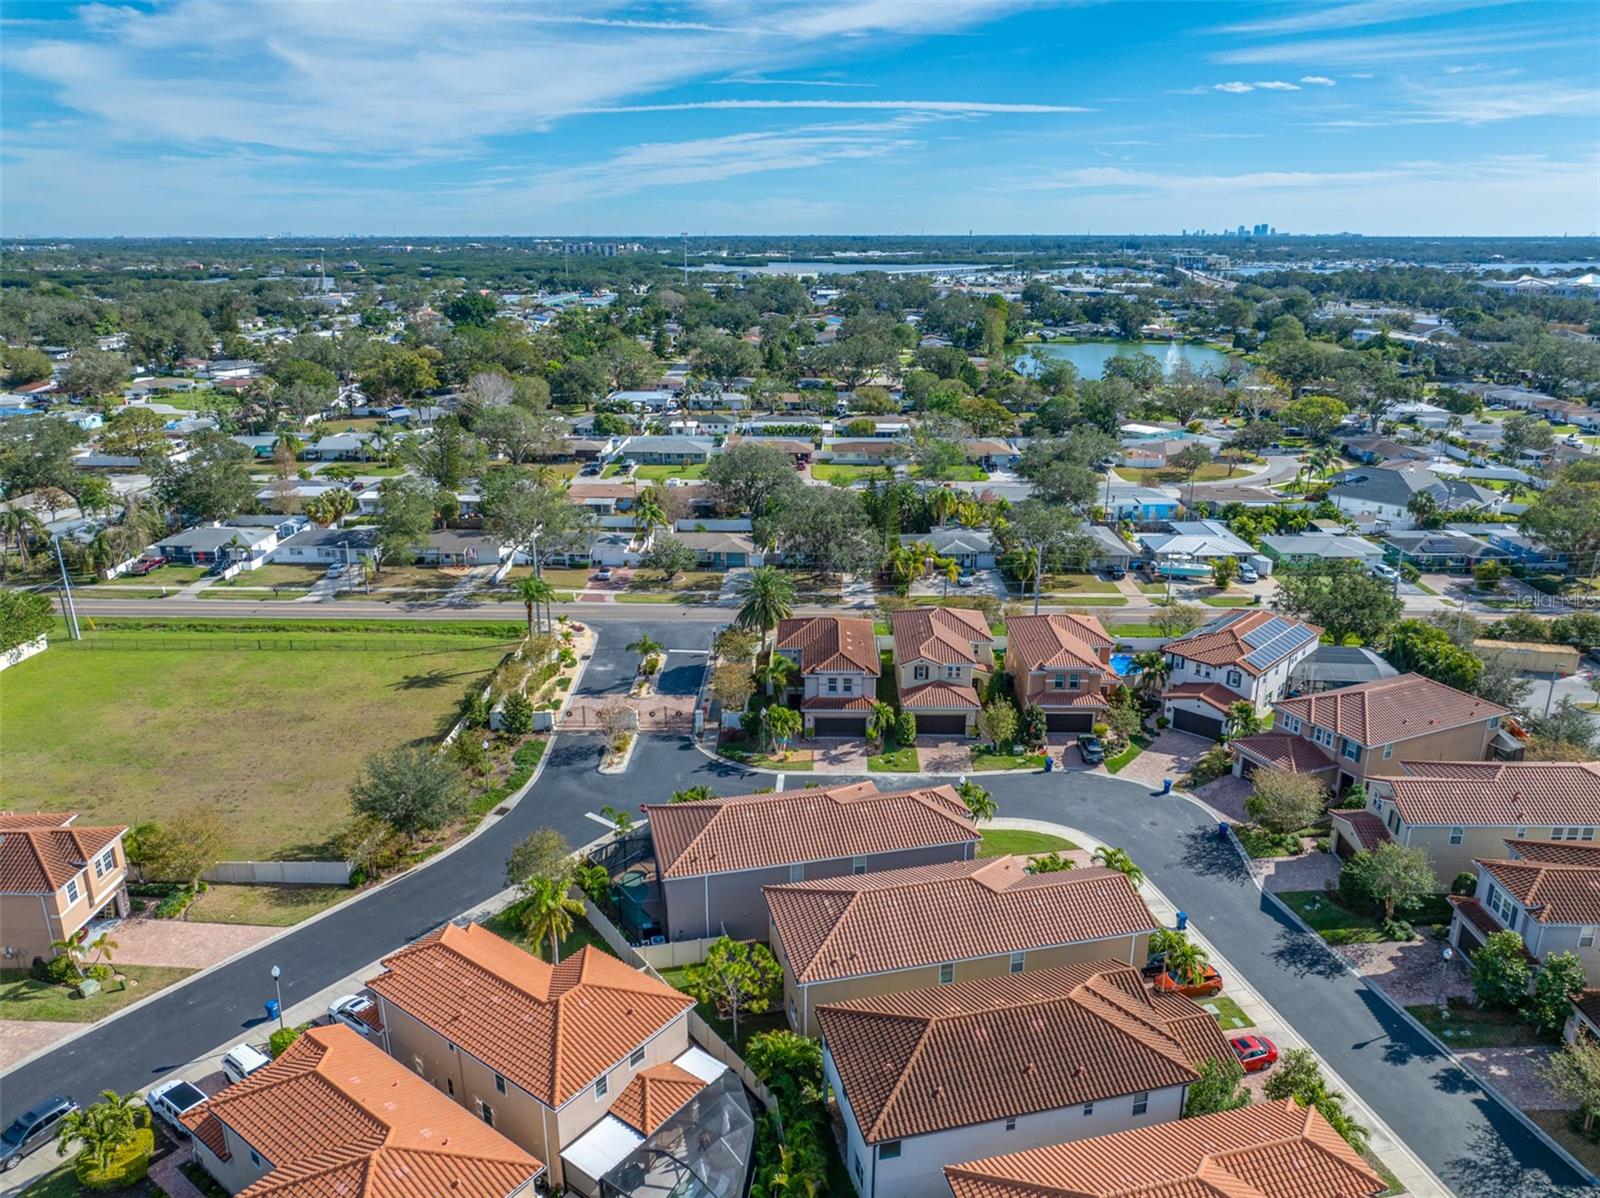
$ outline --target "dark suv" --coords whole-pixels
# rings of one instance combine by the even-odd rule
[[[0,1169],[8,1171],[19,1165],[26,1156],[55,1140],[61,1124],[67,1115],[78,1110],[78,1104],[66,1095],[59,1095],[42,1102],[20,1115],[0,1135]]]

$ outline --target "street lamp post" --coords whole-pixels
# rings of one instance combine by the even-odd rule
[[[270,972],[274,983],[278,1007],[278,1019],[280,1031],[284,1029],[284,1022],[281,989],[281,971],[279,965],[273,964]]]
[[[1447,945],[1442,951],[1442,958],[1443,966],[1440,973],[1440,982],[1438,1000],[1438,1008],[1442,1017],[1448,1017],[1447,989],[1450,964],[1454,957],[1453,948]]]

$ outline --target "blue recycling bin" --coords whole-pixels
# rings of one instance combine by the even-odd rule
[[[1053,772],[1055,762],[1053,757],[1047,752],[1044,758],[1044,772],[1048,773]]]
[[[1229,824],[1225,821],[1219,821],[1217,825],[1217,835],[1219,839],[1226,841],[1229,836]]]
[[[1170,794],[1172,789],[1172,778],[1164,778],[1161,794],[1166,795]]]
[[[275,999],[270,999],[265,1001],[264,1005],[268,1021],[277,1021],[280,1015],[280,1003]]]
[[[1186,930],[1188,919],[1189,917],[1185,911],[1180,910],[1176,912],[1176,930],[1181,932]]]

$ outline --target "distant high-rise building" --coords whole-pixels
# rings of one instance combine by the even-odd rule
[[[1269,226],[1265,223],[1261,223],[1254,226],[1252,236],[1261,237],[1267,236],[1269,232]]]
[[[1237,236],[1241,238],[1247,236],[1247,231],[1246,226],[1242,225],[1237,227]]]

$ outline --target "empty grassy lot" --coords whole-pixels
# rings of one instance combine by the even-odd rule
[[[226,856],[241,859],[318,857],[325,840],[347,821],[346,791],[369,752],[440,735],[449,725],[470,685],[486,677],[511,647],[510,638],[452,630],[396,632],[381,626],[355,625],[352,631],[274,630],[242,620],[222,630],[97,631],[80,647],[63,641],[0,676],[0,772],[8,808],[80,811],[82,824],[158,820],[185,802],[214,802],[234,831]]]

